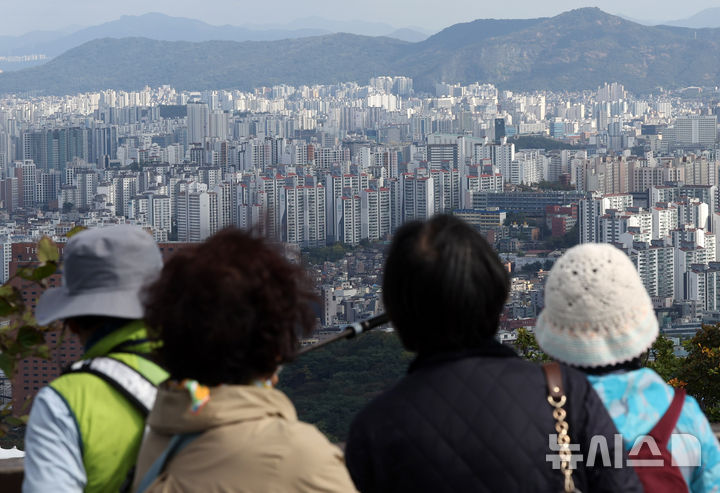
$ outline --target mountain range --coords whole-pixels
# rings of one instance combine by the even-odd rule
[[[120,39],[106,38],[90,41],[66,52],[41,66],[0,74],[0,92],[20,92],[35,91],[48,94],[64,94],[105,88],[136,89],[148,85],[170,84],[180,89],[238,88],[242,89],[284,83],[295,85],[347,81],[364,82],[375,75],[407,75],[414,78],[416,90],[432,90],[436,82],[491,82],[508,89],[523,90],[545,89],[560,90],[592,89],[606,81],[619,81],[637,93],[651,92],[659,87],[673,88],[694,85],[716,85],[720,78],[720,29],[693,29],[669,26],[644,26],[606,13],[596,8],[575,9],[550,18],[514,20],[481,19],[451,26],[422,41],[411,42],[385,37],[335,34],[269,41],[160,41],[137,37]]]
[[[691,28],[697,29],[698,28],[715,28],[720,27],[720,7],[716,7],[703,10],[689,17],[684,19],[666,22],[664,24],[666,25]]]
[[[125,15],[116,20],[97,25],[75,30],[45,31],[37,31],[18,36],[0,36],[0,56],[38,54],[42,54],[51,58],[89,41],[105,38],[143,37],[156,40],[201,42],[214,40],[235,41],[268,41],[331,34],[337,32],[343,32],[374,36],[386,36],[407,41],[416,42],[427,38],[430,33],[424,31],[419,28],[397,28],[385,23],[361,21],[333,21],[317,17],[310,17],[298,20],[286,25],[214,26],[198,20],[170,16],[159,13],[149,13],[137,16]]]

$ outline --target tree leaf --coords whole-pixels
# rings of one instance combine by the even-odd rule
[[[65,236],[68,238],[70,238],[76,234],[87,229],[85,226],[77,225],[67,232]]]
[[[46,345],[40,345],[35,348],[35,355],[43,359],[50,359],[51,357],[49,347]]]
[[[20,426],[26,424],[27,420],[28,419],[22,419],[22,417],[7,416],[2,420],[9,425],[14,427],[16,426]]]
[[[3,298],[0,298],[0,317],[6,317],[10,315],[16,311],[16,308]]]
[[[58,265],[53,261],[49,261],[49,262],[34,269],[31,276],[31,280],[36,281],[40,281],[51,276],[57,271]]]
[[[43,236],[37,243],[37,258],[42,264],[49,262],[59,262],[59,249],[57,245],[47,236]]]
[[[19,328],[17,336],[17,340],[20,345],[25,348],[30,348],[36,345],[41,344],[45,342],[43,333],[33,326],[26,325]]]
[[[26,280],[33,280],[33,273],[34,269],[27,267],[22,267],[17,269],[16,274],[19,277]]]
[[[4,373],[6,377],[11,378],[14,374],[15,366],[16,362],[15,358],[6,353],[0,353],[0,369]]]
[[[0,286],[0,298],[5,298],[12,297],[16,296],[16,292],[14,287],[8,284],[3,284],[5,285]]]

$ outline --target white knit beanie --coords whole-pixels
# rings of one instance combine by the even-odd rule
[[[658,336],[658,325],[651,301],[633,264],[625,253],[610,244],[582,244],[568,250],[554,265],[549,275],[545,288],[545,307],[538,319],[536,327],[536,336],[538,344],[545,353],[561,362],[580,367],[598,367],[627,362],[640,355],[649,348]]]

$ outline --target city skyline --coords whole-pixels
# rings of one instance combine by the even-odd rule
[[[597,7],[610,13],[645,23],[666,22],[686,19],[705,9],[717,7],[717,3],[710,0],[692,0],[680,4],[676,2],[643,0],[630,4],[616,0],[600,0],[578,3],[571,0],[555,0],[540,4],[526,0],[517,0],[491,5],[481,4],[467,0],[453,0],[444,4],[445,9],[418,9],[415,4],[406,1],[389,4],[375,0],[369,0],[354,7],[325,0],[312,0],[301,4],[283,1],[269,14],[263,5],[240,4],[235,0],[209,0],[200,11],[196,3],[188,1],[155,0],[151,4],[138,0],[128,0],[120,6],[82,0],[63,5],[47,0],[29,0],[20,7],[12,6],[4,10],[0,23],[0,32],[5,36],[18,36],[36,31],[59,31],[70,32],[94,25],[115,20],[124,15],[140,15],[156,12],[168,15],[196,19],[214,25],[233,25],[260,29],[299,26],[310,18],[319,18],[334,22],[357,22],[389,24],[395,28],[414,28],[433,33],[453,24],[486,18],[511,19],[550,17],[566,11],[583,7]],[[333,31],[331,23],[326,29]]]
[[[500,319],[498,339],[511,345],[519,336],[518,327],[533,328],[542,306],[545,272],[563,250],[578,243],[612,243],[628,254],[653,302],[665,334],[676,342],[693,336],[703,323],[720,320],[720,200],[719,87],[687,88],[656,95],[637,95],[618,82],[603,83],[592,90],[515,92],[487,83],[437,83],[431,93],[415,91],[412,77],[382,75],[366,80],[314,86],[281,84],[249,90],[184,91],[165,85],[128,92],[111,89],[64,96],[4,96],[0,101],[0,281],[7,281],[24,261],[33,261],[34,245],[43,235],[61,243],[76,224],[95,229],[115,224],[134,224],[148,231],[170,253],[233,225],[283,244],[283,251],[295,260],[302,250],[322,305],[317,314],[323,331],[377,315],[383,311],[380,294],[384,244],[407,221],[425,220],[439,213],[453,214],[477,229],[498,252],[513,275],[511,292]],[[57,376],[60,368],[77,355],[77,346],[64,346],[54,351],[53,362],[22,361],[12,386],[15,403]],[[29,304],[36,292],[29,284],[21,290]]]

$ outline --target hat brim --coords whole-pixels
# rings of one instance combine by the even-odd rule
[[[654,311],[651,306],[643,316],[626,315],[626,326],[618,322],[606,326],[614,326],[614,330],[610,331],[606,330],[597,333],[587,328],[583,331],[563,330],[550,320],[547,313],[542,312],[538,318],[535,328],[536,341],[541,350],[554,359],[572,366],[591,368],[613,365],[627,362],[640,355],[650,348],[659,335],[659,328]]]
[[[35,317],[38,325],[47,325],[57,320],[79,316],[102,316],[132,319],[139,319],[143,317],[144,308],[140,298],[141,287],[139,286],[109,291],[86,292],[81,294],[71,295],[65,286],[47,289],[38,300],[35,311]]]

